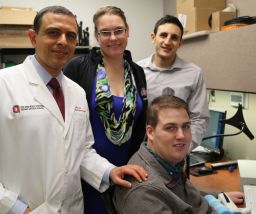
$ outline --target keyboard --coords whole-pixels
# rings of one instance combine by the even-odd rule
[[[244,189],[245,201],[246,208],[252,209],[251,210],[251,214],[256,214],[256,186],[254,185],[244,185],[243,188]]]
[[[195,154],[193,154],[192,151],[189,155],[189,166],[191,167],[200,165],[205,163],[206,161],[202,158],[198,156]]]

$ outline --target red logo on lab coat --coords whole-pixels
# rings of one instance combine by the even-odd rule
[[[20,113],[20,107],[18,105],[14,105],[12,109],[13,109],[13,113]]]

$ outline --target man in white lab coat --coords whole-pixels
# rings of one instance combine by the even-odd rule
[[[61,70],[63,66],[72,56],[76,48],[77,26],[75,17],[68,9],[58,6],[53,6],[42,9],[37,15],[34,21],[34,29],[29,30],[28,35],[35,49],[35,55],[27,57],[22,64],[9,68],[0,71],[0,91],[1,95],[0,116],[0,213],[41,213],[45,214],[60,213],[78,214],[83,213],[83,201],[80,183],[80,176],[101,192],[109,187],[109,177],[115,183],[123,186],[130,187],[130,183],[122,179],[125,174],[129,174],[140,180],[146,179],[146,172],[140,167],[132,165],[120,167],[113,166],[105,159],[99,156],[91,146],[94,142],[88,117],[89,113],[84,90],[75,83],[63,75]],[[54,89],[47,85],[52,78],[56,78],[59,83],[64,95],[65,112],[63,116],[52,94]]]

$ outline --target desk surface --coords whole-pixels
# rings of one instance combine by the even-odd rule
[[[240,182],[239,171],[240,170],[236,169],[232,172],[231,172],[226,168],[222,168],[224,169],[219,169],[218,168],[217,173],[209,175],[201,176],[196,176],[190,175],[190,180],[196,188],[200,190],[200,191],[209,192],[221,192],[226,191],[224,192],[233,191],[240,191]]]

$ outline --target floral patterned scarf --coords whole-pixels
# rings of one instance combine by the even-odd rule
[[[113,108],[113,100],[109,85],[108,80],[107,74],[104,66],[102,63],[98,64],[97,72],[96,93],[96,97],[95,99],[96,105],[95,109],[104,125],[105,133],[107,137],[113,144],[121,146],[123,144],[128,141],[131,137],[135,114],[136,108],[136,86],[135,82],[130,65],[126,60],[124,63],[125,76],[124,77],[124,95],[122,112],[118,120],[116,119],[115,114]]]

